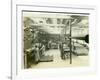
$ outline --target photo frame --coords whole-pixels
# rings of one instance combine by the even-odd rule
[[[11,75],[12,80],[18,79],[19,80],[21,79],[22,80],[34,79],[39,80],[42,78],[54,78],[59,76],[60,77],[80,76],[84,76],[91,75],[96,73],[96,54],[93,53],[96,53],[96,46],[95,48],[96,42],[95,38],[96,34],[96,29],[93,28],[96,27],[96,21],[95,23],[96,15],[96,10],[94,7],[88,6],[82,6],[68,5],[64,5],[58,4],[60,5],[47,4],[49,5],[44,4],[40,5],[27,3],[13,3],[12,6],[13,7],[12,10],[12,51],[11,70]],[[72,33],[74,33],[75,34],[74,30],[72,30],[69,24],[70,20],[74,19],[73,23],[78,20],[75,19],[81,20],[78,18],[82,17],[83,23],[87,22],[86,23],[88,27],[89,40],[89,44],[84,45],[89,47],[89,50],[88,55],[89,53],[88,59],[84,60],[88,63],[83,62],[82,65],[81,67],[79,62],[78,64],[77,62],[80,60],[76,61],[76,65],[74,67],[73,62],[74,62],[73,55],[69,54],[69,59],[67,63],[69,67],[65,67],[67,66],[62,64],[57,64],[58,63],[60,62],[57,62],[49,65],[48,63],[47,65],[46,63],[46,67],[44,66],[33,68],[29,68],[28,64],[27,63],[27,56],[24,50],[26,46],[27,48],[28,44],[27,42],[26,45],[24,39],[25,35],[23,35],[27,32],[24,32],[26,28],[24,26],[25,23],[23,23],[25,19],[24,17],[29,20],[29,17],[36,18],[31,20],[35,20],[39,21],[42,17],[42,20],[52,19],[51,21],[56,18],[56,20],[57,22],[58,20],[58,24],[45,24],[42,22],[38,23],[34,23],[33,27],[35,25],[41,26],[40,25],[52,26],[52,27],[60,25],[60,26],[59,32],[62,28],[60,27],[63,26],[62,22],[61,25],[59,22],[62,19],[68,19],[66,25],[69,25],[68,33],[69,33],[69,39],[74,42],[72,38]],[[44,30],[42,26],[42,30],[49,32],[52,32],[52,34],[57,33],[58,29],[54,29],[56,30],[49,28],[47,30],[45,26]],[[72,53],[72,49],[70,46],[69,48]],[[76,26],[80,25],[80,24],[84,25],[86,25],[81,23],[77,25]],[[27,49],[27,51],[29,51],[29,46]],[[39,27],[39,33],[41,29]],[[81,43],[78,39],[77,41],[80,43]],[[26,39],[30,39],[30,37],[29,37]],[[55,64],[57,65],[51,66],[54,64]],[[30,45],[32,46],[32,42]],[[71,30],[73,31],[72,32],[71,34]],[[51,31],[48,30],[51,29]],[[54,52],[52,53],[57,53],[55,52]],[[56,38],[58,39],[57,36]],[[41,40],[40,38],[40,40],[39,43]],[[65,27],[64,29],[66,29]],[[64,33],[63,35],[65,35]],[[76,39],[76,37],[74,38]],[[84,35],[84,32],[83,33]],[[54,39],[55,41],[55,38]],[[64,66],[61,66],[62,65]]]

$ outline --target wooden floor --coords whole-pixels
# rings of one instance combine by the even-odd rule
[[[45,55],[48,55],[53,56],[53,61],[49,62],[40,62],[37,64],[32,64],[31,68],[56,68],[69,67],[74,67],[87,66],[89,65],[89,56],[87,55],[78,56],[72,55],[72,64],[70,64],[70,59],[62,60],[60,56],[60,52],[59,49],[52,49],[47,51],[46,50]],[[81,52],[82,52],[82,51],[81,50]],[[84,52],[84,51],[83,50],[83,52]]]

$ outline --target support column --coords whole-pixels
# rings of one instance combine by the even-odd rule
[[[72,43],[71,45],[72,39],[71,40],[72,33],[71,24],[71,20],[70,18],[68,25],[69,23],[70,33],[70,64],[72,64]]]

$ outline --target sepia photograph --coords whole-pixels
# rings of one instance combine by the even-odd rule
[[[24,69],[50,68],[61,68],[76,67],[80,67],[89,66],[89,14],[81,13],[60,12],[34,11],[27,11],[23,10],[22,13],[22,41],[23,59],[23,63]]]

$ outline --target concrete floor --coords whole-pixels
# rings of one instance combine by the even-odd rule
[[[87,55],[78,56],[72,55],[72,64],[70,64],[70,59],[62,60],[60,56],[60,52],[59,49],[52,49],[50,50],[45,52],[45,55],[53,55],[54,58],[52,62],[40,62],[37,64],[32,64],[31,68],[56,68],[69,67],[75,67],[84,66],[88,66],[89,64],[89,56],[88,55],[86,56]]]

